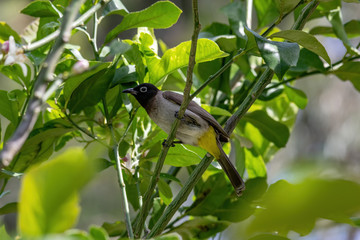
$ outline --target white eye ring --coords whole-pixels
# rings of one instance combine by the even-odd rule
[[[140,88],[140,92],[144,93],[147,92],[147,87],[144,86]]]

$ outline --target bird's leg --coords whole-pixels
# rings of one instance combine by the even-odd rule
[[[179,111],[175,111],[175,117],[179,119],[179,120],[183,120],[184,118],[185,117],[179,118]]]
[[[182,141],[173,141],[170,147],[175,147],[175,144],[182,144]],[[165,147],[167,143],[167,141],[165,138],[163,142],[162,141],[162,146]]]

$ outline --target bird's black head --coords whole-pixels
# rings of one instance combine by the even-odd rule
[[[123,91],[123,93],[129,93],[133,95],[141,105],[145,108],[152,102],[153,97],[157,94],[159,90],[158,91],[157,87],[152,84],[148,83],[144,83],[132,88],[130,88]]]

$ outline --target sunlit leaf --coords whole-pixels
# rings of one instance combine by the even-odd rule
[[[114,236],[118,236],[124,234],[126,231],[126,227],[125,222],[121,221],[116,221],[118,222],[111,223],[105,222],[102,224],[102,228],[104,228],[108,234],[108,235],[112,237]]]
[[[50,1],[42,0],[37,0],[39,1],[34,1],[29,4],[23,9],[22,8],[21,13],[34,17],[60,17],[59,12],[56,8]]]
[[[166,51],[161,59],[154,57],[147,59],[148,66],[150,77],[150,82],[154,83],[158,82],[162,78],[179,68],[187,66],[189,61],[189,57],[191,45],[191,41],[187,41],[182,43],[175,47]],[[208,39],[199,39],[197,43],[196,60],[195,58],[196,63],[199,63],[214,60],[214,59],[226,57],[228,54],[220,50],[216,43]]]
[[[261,28],[266,26],[275,21],[279,15],[279,12],[277,7],[276,6],[275,1],[271,0],[264,0],[260,1],[254,1],[254,4],[258,21],[258,28]]]
[[[249,122],[257,128],[258,128],[261,133],[262,133],[264,137],[273,142],[276,146],[280,147],[284,147],[286,144],[289,138],[290,134],[289,129],[283,124],[274,120],[267,115],[265,111],[261,111],[259,110],[246,114],[243,119]]]
[[[105,39],[105,43],[109,42],[116,37],[119,33],[128,29],[141,27],[158,28],[156,29],[164,28],[168,28],[175,24],[182,11],[174,4],[169,1],[160,1],[155,3],[149,7],[141,11],[137,12],[133,12],[125,15],[123,19],[119,25],[109,32]]]
[[[21,234],[25,236],[40,236],[45,234],[62,232],[72,227],[76,222],[80,210],[78,204],[78,191],[92,178],[95,169],[92,163],[85,155],[81,148],[71,148],[51,161],[45,163],[34,167],[26,173],[23,179],[22,187],[20,192],[19,205],[19,211],[18,224]]]
[[[11,240],[14,239],[10,237],[7,233],[5,227],[5,225],[2,225],[0,228],[0,239],[5,240]]]
[[[8,41],[10,36],[13,36],[16,42],[20,43],[21,41],[21,39],[17,32],[10,27],[6,22],[0,21],[0,43],[5,43],[3,42]]]

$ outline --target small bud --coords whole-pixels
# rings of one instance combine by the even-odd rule
[[[1,49],[3,53],[3,54],[7,54],[9,51],[9,41],[5,41],[2,45]]]
[[[89,62],[87,60],[83,59],[81,60],[80,60],[73,65],[72,69],[72,73],[77,74],[79,74],[85,71],[89,68]]]

